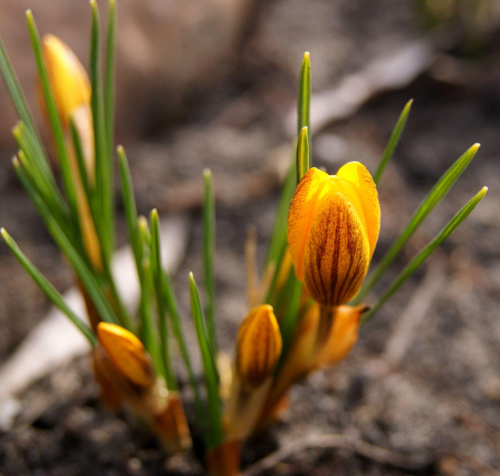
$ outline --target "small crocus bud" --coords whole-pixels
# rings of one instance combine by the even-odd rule
[[[154,384],[155,380],[155,376],[153,366],[151,360],[142,343],[134,334],[120,326],[104,322],[100,322],[97,327],[97,333],[99,342],[109,358],[114,367],[126,378],[136,385],[143,387],[148,387]]]
[[[46,35],[43,39],[43,53],[47,68],[50,81],[59,113],[65,129],[69,126],[70,119],[75,110],[81,106],[90,103],[91,95],[91,86],[86,71],[72,50],[63,42],[53,35]]]
[[[331,176],[315,168],[309,170],[299,183],[289,209],[287,231],[288,243],[297,278],[303,282],[312,298],[322,305],[328,307],[341,305],[352,299],[358,292],[365,276],[377,242],[380,225],[380,209],[376,187],[368,170],[360,162],[350,162],[339,169],[336,175]]]
[[[238,376],[241,381],[252,387],[258,387],[271,375],[278,360],[281,354],[282,346],[282,339],[279,328],[272,306],[268,305],[262,305],[253,309],[248,315],[242,323],[238,331],[237,342],[236,368]]]

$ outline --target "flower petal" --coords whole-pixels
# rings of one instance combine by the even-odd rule
[[[357,191],[357,195],[360,201],[367,234],[370,246],[370,260],[373,255],[379,234],[380,226],[380,208],[377,189],[375,184],[369,172],[364,165],[358,162],[350,162],[341,167],[336,175],[352,183]]]
[[[329,175],[324,172],[320,171],[316,168],[311,168],[304,176],[299,183],[296,190],[290,205],[288,216],[287,235],[289,248],[297,277],[299,280],[303,280],[303,272],[302,265],[304,252],[309,231],[314,218],[316,205],[322,189],[324,189]]]
[[[370,246],[362,224],[354,208],[344,195],[336,191],[334,186],[318,202],[313,222],[309,230],[303,258],[304,280],[306,286],[313,299],[326,306],[336,306],[346,303],[357,294],[368,269],[370,253]]]
[[[252,387],[258,387],[271,375],[278,360],[281,354],[282,346],[282,339],[279,328],[272,306],[268,305],[262,305],[253,309],[248,315],[242,323],[239,329],[237,339],[237,344],[236,367],[239,378],[244,382]]]

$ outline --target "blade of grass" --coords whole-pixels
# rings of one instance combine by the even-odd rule
[[[117,150],[120,179],[123,201],[129,239],[134,256],[137,271],[139,276],[141,275],[141,266],[142,254],[139,242],[137,219],[137,210],[135,196],[127,157],[122,146],[118,146]]]
[[[13,134],[20,149],[19,157],[22,162],[24,167],[36,188],[61,225],[73,231],[73,225],[70,221],[67,205],[63,198],[60,194],[52,174],[47,172],[40,162],[39,157],[29,137],[30,133],[22,121],[13,129]]]
[[[456,181],[465,170],[476,154],[480,144],[474,144],[445,172],[412,216],[407,226],[383,257],[378,265],[365,281],[360,292],[352,303],[360,303],[367,293],[372,289],[382,276],[406,243],[433,209],[446,195]]]
[[[120,324],[103,293],[98,280],[91,270],[88,263],[81,243],[67,235],[65,231],[61,228],[52,214],[45,204],[40,196],[30,183],[17,158],[13,160],[14,169],[20,181],[34,203],[48,230],[58,246],[69,261],[83,285],[86,289],[98,312],[101,319],[108,322]]]
[[[380,163],[373,177],[375,184],[378,185],[386,167],[394,152],[398,144],[405,127],[411,108],[413,102],[413,98],[407,102],[396,123],[392,131],[390,138],[382,156]]]
[[[101,53],[100,20],[98,8],[95,0],[91,0],[90,4],[92,12],[92,23],[90,57],[91,85],[92,89],[91,102],[93,119],[96,168],[96,194],[100,212],[100,217],[97,221],[98,233],[102,235],[104,261],[110,261],[114,248],[114,214],[112,157],[108,153],[108,147],[106,143],[106,128],[104,110],[103,88],[101,70]]]
[[[296,162],[297,184],[301,179],[306,174],[310,167],[310,155],[308,137],[308,127],[306,126],[301,129],[299,134],[299,138],[297,143]]]
[[[276,263],[276,269],[279,269],[283,252],[283,247],[286,242],[286,226],[289,206],[295,190],[296,184],[296,175],[295,166],[291,166],[285,179],[276,217],[270,240],[267,257],[266,258],[266,265],[268,265],[272,262]]]
[[[286,303],[283,318],[279,321],[283,342],[282,360],[285,357],[295,333],[299,315],[299,311],[302,289],[302,284],[295,276],[295,272],[293,268],[290,271],[288,279],[283,291],[283,295],[286,296]]]
[[[297,133],[299,136],[301,131],[304,127],[308,127],[308,140],[311,144],[310,129],[310,112],[311,90],[311,71],[310,56],[309,52],[305,52],[303,58],[299,79],[298,102],[298,126]]]
[[[204,191],[203,221],[203,262],[204,274],[207,297],[206,316],[209,342],[213,354],[216,355],[218,350],[215,320],[215,287],[214,266],[215,244],[215,200],[212,175],[210,170],[206,169],[203,172],[205,193]]]
[[[178,390],[177,380],[171,364],[171,358],[169,346],[169,336],[166,313],[166,308],[162,288],[162,279],[161,250],[160,227],[157,209],[153,209],[150,216],[151,230],[151,259],[157,303],[158,319],[159,325],[161,354],[167,388],[170,390]]]
[[[140,322],[140,337],[146,348],[150,354],[154,363],[156,369],[161,370],[163,367],[162,357],[159,345],[157,328],[153,319],[153,315],[151,303],[153,294],[153,284],[152,279],[153,273],[150,258],[146,256],[142,261],[142,267],[141,274],[143,277],[141,283],[141,292],[139,308]]]
[[[109,0],[108,11],[107,37],[106,44],[106,64],[105,87],[105,118],[108,154],[111,158],[113,153],[114,133],[114,121],[115,99],[115,67],[116,45],[116,0]]]
[[[96,336],[92,331],[67,305],[62,295],[46,279],[20,249],[17,244],[3,227],[0,231],[2,238],[20,263],[40,288],[57,308],[61,310],[82,333],[93,347],[96,343]]]
[[[369,321],[373,316],[400,287],[432,253],[435,249],[441,245],[469,215],[472,211],[484,197],[487,191],[487,187],[483,187],[465,206],[460,209],[457,213],[428,245],[425,246],[400,273],[377,303],[362,317],[362,323]]]
[[[92,202],[92,191],[89,183],[85,161],[83,149],[79,133],[73,120],[71,117],[70,122],[70,129],[72,141],[76,157],[79,175],[83,186],[86,197],[90,205]]]
[[[162,286],[166,304],[171,319],[173,331],[177,342],[178,348],[185,365],[191,387],[193,388],[194,395],[195,409],[200,420],[203,412],[201,397],[197,380],[195,374],[181,322],[181,317],[176,297],[174,292],[172,283],[170,277],[165,270],[162,277]]]
[[[72,214],[77,225],[76,217],[78,216],[77,197],[71,174],[70,160],[67,148],[63,129],[50,83],[46,66],[43,55],[41,43],[39,35],[31,10],[27,10],[26,16],[30,37],[43,93],[53,133],[61,167],[64,188]]]
[[[0,39],[0,71],[1,71],[10,96],[19,117],[27,126],[36,138],[39,143],[41,143],[40,138],[33,119],[32,115],[28,106],[21,87],[1,38]]]
[[[224,436],[222,428],[221,418],[220,399],[218,389],[218,378],[216,366],[214,361],[215,357],[211,352],[206,326],[198,290],[192,272],[189,276],[190,284],[190,292],[191,308],[200,350],[203,364],[205,381],[207,390],[208,418],[209,424],[208,431],[205,435],[207,450],[217,447],[222,443]]]

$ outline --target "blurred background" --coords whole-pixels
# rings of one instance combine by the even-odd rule
[[[348,453],[330,449],[302,450],[268,474],[401,475],[405,474],[494,475],[500,471],[500,210],[500,2],[496,0],[308,0],[118,0],[117,102],[116,135],[128,152],[140,214],[156,206],[164,220],[173,215],[187,218],[188,245],[174,280],[190,333],[187,271],[200,275],[202,171],[207,166],[213,170],[217,197],[217,310],[221,345],[231,352],[237,327],[246,314],[244,248],[248,226],[256,225],[261,258],[271,230],[281,182],[290,159],[295,128],[295,105],[299,70],[304,51],[311,52],[313,88],[312,123],[314,164],[324,166],[332,175],[344,163],[358,159],[374,172],[393,126],[408,99],[415,99],[405,133],[380,185],[382,229],[374,260],[382,256],[436,180],[472,143],[482,143],[476,159],[442,204],[432,213],[368,301],[373,302],[408,261],[483,184],[490,188],[487,197],[452,237],[361,332],[360,340],[350,357],[336,369],[317,374],[293,390],[291,411],[269,435],[245,449],[247,463],[304,434],[337,433],[352,435],[392,451],[423,456],[409,469]],[[0,440],[0,470],[10,474],[122,474],[163,474],[163,453],[149,437],[100,410],[87,361],[78,360],[53,373],[20,395],[16,419],[5,419]],[[1,0],[0,32],[48,145],[49,138],[38,108],[33,59],[23,13],[31,7],[41,33],[53,33],[65,41],[87,64],[91,13],[86,0]],[[17,149],[10,132],[17,119],[3,83],[0,87],[0,222],[56,287],[64,292],[73,285],[73,277],[16,178],[9,161]],[[0,365],[4,363],[51,307],[5,247],[0,245]],[[197,469],[172,460],[166,466],[174,474],[193,474]],[[124,218],[118,221],[118,243],[126,243]],[[23,410],[34,405],[38,410],[23,418]],[[106,5],[99,2],[104,18]]]

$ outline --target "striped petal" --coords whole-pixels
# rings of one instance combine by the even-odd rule
[[[331,306],[337,306],[347,302],[357,294],[368,269],[370,252],[369,243],[362,224],[352,204],[340,193],[332,187],[318,202],[315,216],[309,231],[303,257],[304,282],[311,296],[322,305]]]
[[[377,189],[371,175],[364,165],[358,162],[350,162],[341,167],[337,173],[337,177],[340,177],[352,184],[360,203],[360,207],[357,211],[364,226],[367,234],[370,246],[370,260],[373,255],[379,235],[381,215]],[[353,205],[357,202],[353,201]]]

